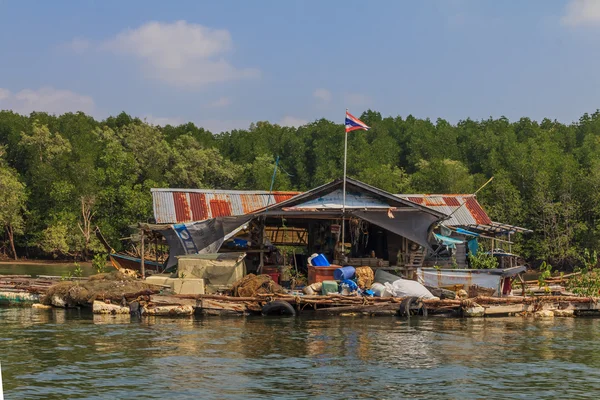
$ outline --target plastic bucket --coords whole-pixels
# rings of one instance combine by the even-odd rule
[[[275,283],[279,283],[279,278],[280,276],[279,272],[266,272],[266,275],[269,275],[271,278]]]
[[[315,266],[330,266],[330,264],[326,258],[323,254],[320,254],[315,257],[314,257],[310,260],[312,265]]]
[[[337,268],[334,272],[334,279],[336,280],[340,280],[353,279],[356,271],[354,267],[350,266],[343,266],[345,267]]]

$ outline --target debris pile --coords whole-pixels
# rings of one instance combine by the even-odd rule
[[[269,275],[260,275],[248,274],[233,284],[232,292],[235,297],[253,297],[260,294],[268,294],[283,293],[284,291],[282,287],[273,281]]]
[[[60,306],[65,307],[86,306],[92,303],[96,300],[105,301],[113,301],[120,302],[123,298],[127,299],[136,298],[141,295],[157,294],[161,290],[155,286],[136,279],[130,276],[125,275],[118,271],[100,274],[92,276],[86,281],[65,281],[59,282],[49,287],[44,295],[40,300],[41,304]]]

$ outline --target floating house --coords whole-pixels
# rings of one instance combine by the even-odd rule
[[[392,194],[348,177],[346,193],[346,214],[342,224],[343,192],[343,181],[339,179],[304,193],[200,189],[152,189],[154,214],[157,224],[170,227],[180,224],[196,226],[203,221],[227,217],[231,226],[251,221],[255,217],[260,217],[260,231],[264,237],[247,240],[251,245],[259,243],[278,246],[303,246],[309,254],[314,252],[323,253],[335,264],[342,263],[340,258],[344,255],[345,265],[367,265],[395,270],[409,277],[420,267],[425,266],[468,268],[468,251],[474,252],[482,240],[490,241],[487,247],[503,255],[501,267],[516,266],[516,257],[505,257],[512,252],[512,239],[516,233],[528,233],[526,229],[492,221],[473,194]],[[344,245],[340,245],[342,225],[344,226]],[[255,258],[248,256],[248,263]],[[299,259],[302,265],[306,260]]]
[[[423,264],[425,254],[429,248],[434,228],[447,217],[445,213],[403,198],[348,177],[346,184],[345,212],[344,207],[343,180],[339,179],[303,193],[283,192],[261,192],[165,189],[152,189],[155,218],[157,224],[146,228],[161,231],[172,249],[169,266],[176,263],[174,256],[206,252],[247,251],[246,263],[249,272],[282,262],[272,252],[274,246],[290,246],[303,249],[295,252],[294,263],[302,269],[306,267],[306,255],[314,253],[324,254],[331,264],[365,266],[387,269],[415,269]]]

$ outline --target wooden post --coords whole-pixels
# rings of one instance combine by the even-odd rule
[[[143,229],[140,229],[141,244],[140,257],[141,261],[140,266],[140,268],[142,279],[145,279],[145,233]]]
[[[526,295],[525,288],[526,284],[523,278],[522,274],[517,274],[518,278],[520,281],[522,288],[522,296],[524,296]]]
[[[259,257],[259,264],[258,271],[257,271],[260,275],[263,271],[264,263],[264,248],[265,248],[264,244],[265,240],[264,237],[265,231],[266,219],[264,220],[260,220],[260,243],[259,250],[260,248]]]
[[[159,262],[158,253],[158,237],[155,233],[155,259],[157,266]]]

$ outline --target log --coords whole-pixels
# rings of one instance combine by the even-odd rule
[[[146,289],[146,290],[139,291],[134,293],[126,293],[119,297],[119,299],[123,297],[127,299],[133,299],[137,298],[141,296],[153,295],[161,292],[157,290]]]

